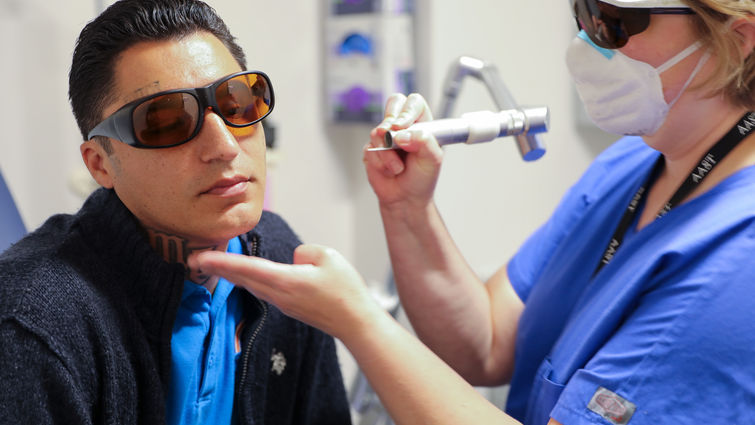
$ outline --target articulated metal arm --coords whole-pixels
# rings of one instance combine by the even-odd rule
[[[451,66],[445,80],[439,118],[446,118],[451,116],[453,107],[461,89],[462,83],[466,76],[470,76],[479,80],[485,85],[499,110],[521,110],[506,86],[503,82],[495,65],[473,57],[461,56]],[[540,158],[545,152],[545,146],[539,134],[527,131],[514,136],[522,157],[526,161],[532,161]]]

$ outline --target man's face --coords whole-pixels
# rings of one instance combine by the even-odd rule
[[[113,155],[103,157],[103,167],[108,172],[96,180],[105,187],[113,187],[120,199],[148,230],[163,233],[166,237],[183,239],[194,245],[223,245],[230,239],[251,229],[257,224],[261,214],[265,184],[265,139],[260,123],[241,129],[231,129],[210,109],[204,111],[204,123],[197,136],[185,144],[165,149],[140,149],[112,140]],[[143,42],[127,49],[119,58],[115,68],[115,93],[118,100],[105,109],[103,117],[107,117],[128,102],[164,90],[206,86],[225,76],[242,70],[227,49],[213,34],[201,32],[177,41]]]

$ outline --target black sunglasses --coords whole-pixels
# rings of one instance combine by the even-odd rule
[[[227,126],[237,128],[250,126],[262,120],[272,111],[274,104],[274,96],[272,86],[268,76],[260,71],[243,71],[226,76],[206,87],[169,90],[154,94],[128,103],[93,128],[86,137],[104,136],[115,139],[137,148],[167,148],[188,142],[198,134],[203,124],[204,112],[208,107],[221,117]]]
[[[618,7],[599,0],[573,0],[574,15],[577,22],[578,29],[584,30],[592,41],[598,46],[609,49],[617,49],[626,45],[630,36],[638,34],[646,30],[650,23],[650,14],[695,14],[692,9],[684,7],[634,8]]]

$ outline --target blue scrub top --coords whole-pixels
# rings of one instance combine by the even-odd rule
[[[243,312],[239,290],[227,280],[220,278],[213,295],[204,287],[187,280],[184,284],[182,299],[174,325],[171,343],[171,377],[167,400],[167,424],[177,424],[228,425],[237,422],[233,410],[236,363],[240,349],[237,343],[238,328],[242,321]],[[241,242],[238,237],[230,240],[227,252],[242,254]]]
[[[611,262],[592,279],[597,264],[630,199],[648,175],[659,153],[647,147],[639,137],[626,137],[604,151],[565,196],[553,215],[521,248],[507,266],[512,286],[526,305],[518,327],[515,367],[506,412],[527,424],[546,424],[550,416],[564,424],[751,423],[755,415],[755,330],[755,303],[755,167],[744,168],[702,195],[679,206],[637,232],[631,232]]]

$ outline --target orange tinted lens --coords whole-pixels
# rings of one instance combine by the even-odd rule
[[[250,126],[238,127],[232,127],[228,126],[227,128],[235,137],[240,138],[245,138],[255,134],[258,128],[255,124]]]
[[[255,74],[246,74],[232,78],[218,86],[215,94],[220,113],[231,123],[237,125],[249,124],[260,119],[268,113],[271,103],[271,98],[269,86],[264,78]]]
[[[170,93],[150,99],[135,108],[132,117],[135,134],[138,140],[145,145],[152,146],[165,146],[177,144],[189,140],[197,125],[199,113],[199,107],[196,98],[187,93]]]

